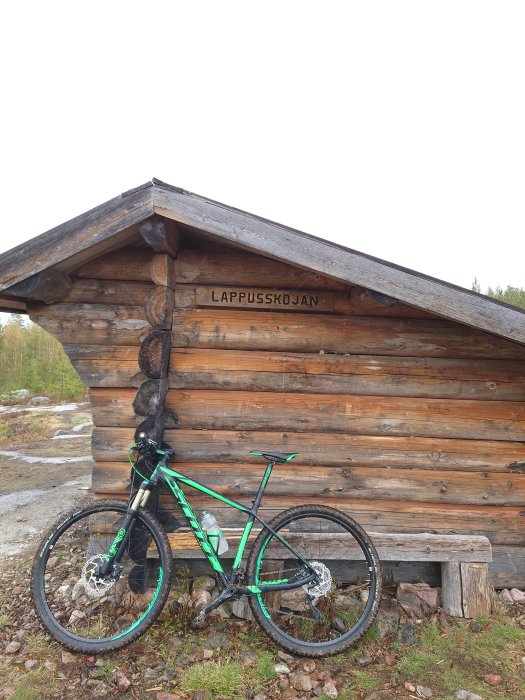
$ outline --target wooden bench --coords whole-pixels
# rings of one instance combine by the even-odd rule
[[[411,562],[437,562],[441,564],[442,606],[445,611],[453,616],[471,618],[491,612],[491,598],[488,580],[488,565],[492,560],[492,550],[490,542],[486,536],[445,535],[428,533],[414,534],[380,533],[368,532],[377,549],[380,561]],[[203,556],[189,528],[183,528],[169,534],[174,558],[187,559],[199,558]],[[230,546],[230,551],[235,552],[242,533],[242,528],[224,528],[223,532]],[[337,540],[331,539],[330,559],[338,560]],[[348,547],[348,543],[341,541],[340,556],[343,551],[346,559],[351,559],[352,554]],[[250,536],[250,541],[254,540],[259,532],[253,531]],[[356,561],[361,558],[356,547],[355,556]],[[292,545],[294,536],[288,533]]]

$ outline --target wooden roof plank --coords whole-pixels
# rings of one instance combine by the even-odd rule
[[[344,282],[360,285],[436,314],[525,344],[525,311],[457,286],[307,234],[188,193],[166,188],[159,185],[154,188],[154,208],[155,212],[191,227],[205,230],[239,247],[308,269]]]
[[[6,290],[11,286],[43,270],[53,266],[95,245],[98,251],[103,251],[104,241],[112,242],[114,237],[122,231],[152,215],[152,187],[150,182],[150,187],[142,187],[119,196],[6,252],[0,256],[0,290]]]

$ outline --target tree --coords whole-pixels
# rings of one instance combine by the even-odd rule
[[[504,302],[518,307],[525,308],[525,288],[519,288],[508,285],[504,290],[500,285],[493,290],[490,286],[485,294],[488,296]],[[476,277],[472,285],[472,290],[482,294],[481,287]]]
[[[80,400],[86,395],[86,388],[76,373],[59,342],[43,329],[17,314],[12,314],[4,325],[0,327],[0,394],[23,388],[28,389],[33,395],[42,394],[58,400]]]

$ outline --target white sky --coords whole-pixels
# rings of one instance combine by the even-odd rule
[[[525,3],[480,1],[312,2],[301,0],[166,2],[29,2],[3,3],[0,10],[0,57],[2,87],[0,176],[3,205],[0,250],[5,250],[156,176],[175,185],[382,258],[470,288],[475,276],[483,286],[525,286]]]

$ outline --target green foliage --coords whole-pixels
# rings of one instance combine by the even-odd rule
[[[82,400],[86,393],[86,389],[71,364],[59,342],[37,325],[24,321],[20,315],[12,314],[5,325],[0,326],[0,395],[19,389],[28,389],[32,395],[45,395],[56,400]]]
[[[222,662],[211,661],[193,665],[182,671],[180,682],[181,688],[186,692],[194,692],[200,690],[208,690],[213,698],[224,700],[245,699],[244,688],[253,681],[247,668],[237,661],[228,661]]]
[[[493,290],[490,286],[485,293],[488,296],[504,302],[518,307],[525,308],[525,288],[519,288],[508,285],[504,290],[500,285]],[[472,285],[472,290],[479,293],[482,293],[481,287],[479,282],[476,277]]]

